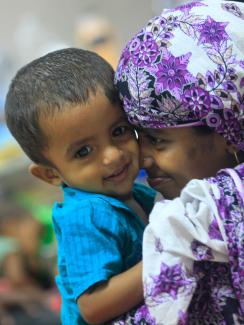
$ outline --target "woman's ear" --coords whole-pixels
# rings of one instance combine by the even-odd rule
[[[52,185],[56,186],[60,186],[63,182],[59,174],[55,168],[32,163],[29,167],[29,172],[34,176]]]
[[[235,155],[233,154],[238,152],[238,149],[234,144],[226,142],[226,144],[227,152],[232,155]]]

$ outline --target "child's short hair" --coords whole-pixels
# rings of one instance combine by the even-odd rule
[[[39,124],[40,116],[48,116],[66,108],[68,104],[69,106],[87,103],[91,94],[95,94],[98,88],[104,91],[105,96],[113,103],[117,103],[119,101],[113,81],[114,77],[114,72],[111,66],[105,60],[95,53],[81,49],[67,48],[49,53],[31,62],[19,70],[10,85],[6,99],[5,108],[5,112],[7,125],[13,135],[24,151],[31,160],[36,163],[50,165],[51,163],[47,160],[43,154],[43,149],[48,146],[48,140],[44,134],[42,128]]]

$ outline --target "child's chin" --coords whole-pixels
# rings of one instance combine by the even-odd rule
[[[120,191],[116,191],[113,196],[119,199],[125,201],[123,200],[127,200],[131,198],[132,196],[132,195],[133,183],[131,186],[126,189],[123,190],[122,188]]]

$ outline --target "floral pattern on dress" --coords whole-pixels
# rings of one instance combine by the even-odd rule
[[[222,6],[223,9],[233,14],[239,18],[244,19],[244,14],[241,10],[240,7],[235,3],[231,2],[229,3],[223,3]]]
[[[193,325],[197,324],[202,325],[222,325],[233,324],[233,314],[239,313],[238,312],[239,305],[233,292],[233,291],[230,279],[230,268],[226,263],[206,262],[196,262],[194,265],[194,273],[197,279],[197,286],[188,310],[188,324]]]
[[[214,219],[211,224],[210,224],[208,233],[210,238],[213,239],[223,240],[221,233],[219,229],[218,224],[216,220],[217,219]]]
[[[213,256],[210,248],[196,240],[193,240],[191,244],[192,253],[196,260],[209,260],[213,259]]]
[[[181,265],[177,264],[175,265],[169,266],[162,262],[159,274],[155,276],[151,276],[151,278],[148,283],[145,283],[144,288],[144,296],[148,298],[146,302],[150,305],[161,303],[167,300],[171,300],[173,302],[174,299],[176,299],[178,294],[188,294],[192,289],[192,282],[190,278],[186,276],[184,271]]]
[[[214,252],[218,241],[224,242],[215,217],[210,223],[202,237],[210,246],[195,238],[189,242],[193,263],[191,269],[191,263],[187,260],[188,252],[181,256],[181,260],[186,264],[168,265],[166,261],[170,261],[166,244],[166,239],[161,238],[160,243],[165,249],[159,255],[158,260],[162,259],[160,270],[155,274],[151,275],[147,273],[144,280],[146,303],[152,315],[157,315],[156,324],[168,324],[168,319],[164,322],[164,317],[160,313],[168,311],[168,301],[172,302],[174,318],[170,318],[174,324],[203,325],[217,325],[244,324],[244,314],[243,310],[244,294],[244,218],[243,212],[244,208],[243,198],[244,184],[244,164],[240,164],[232,173],[238,175],[240,183],[238,188],[235,183],[232,176],[225,170],[219,172],[216,177],[207,179],[210,197],[214,200],[227,237],[228,257],[229,263],[220,262]],[[172,246],[172,258],[177,255]],[[200,237],[199,227],[194,223]],[[144,260],[144,263],[154,263],[149,261]],[[149,232],[153,236],[152,227]],[[162,229],[166,226],[162,222]],[[161,220],[166,220],[164,215]],[[209,240],[205,237],[208,233]],[[189,305],[184,303],[189,300]],[[149,245],[145,243],[145,249]],[[158,251],[155,245],[154,251]],[[209,213],[208,218],[212,219]],[[154,226],[158,229],[158,224]]]
[[[244,196],[238,192],[236,183],[235,183],[227,172],[221,172],[217,178],[212,179],[213,184],[217,183],[220,193],[219,198],[215,197],[219,213],[225,228],[228,241],[228,247],[231,270],[232,281],[236,296],[240,303],[241,314],[244,316],[244,212]],[[240,164],[235,170],[242,182],[242,190],[244,193],[244,164]]]

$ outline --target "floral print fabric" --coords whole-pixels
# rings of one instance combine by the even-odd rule
[[[165,10],[161,15],[150,20],[146,27],[130,40],[123,52],[117,70],[115,80],[127,115],[130,122],[143,128],[152,128],[175,127],[190,125],[207,125],[213,129],[244,151],[244,32],[244,4],[217,0],[208,0],[206,1],[197,1],[183,5],[171,10]]]
[[[244,188],[244,163],[234,170],[239,182],[239,188],[227,170],[220,171],[215,178],[211,178],[207,180],[193,180],[184,188],[180,197],[172,201],[163,201],[156,204],[150,216],[150,225],[145,229],[143,250],[145,302],[151,316],[156,324],[214,324],[244,324],[244,198],[243,194]]]

